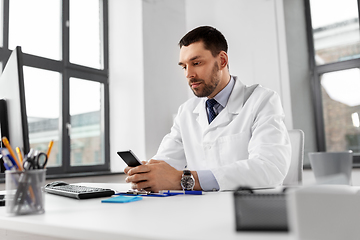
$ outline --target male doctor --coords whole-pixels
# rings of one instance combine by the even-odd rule
[[[157,192],[161,190],[200,190],[209,191],[234,190],[240,186],[255,187],[272,187],[281,185],[288,171],[291,154],[291,147],[287,131],[284,122],[284,114],[278,94],[259,85],[246,86],[236,77],[229,74],[228,65],[227,42],[223,35],[213,27],[203,26],[195,29],[186,34],[179,42],[180,50],[179,65],[183,68],[185,76],[191,89],[196,97],[190,99],[180,106],[170,133],[165,136],[161,143],[157,153],[152,159],[137,167],[125,167],[124,172],[128,175],[125,182],[131,182],[134,189],[141,189]]]

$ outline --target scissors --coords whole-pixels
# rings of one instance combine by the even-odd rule
[[[36,169],[44,169],[47,163],[48,159],[47,154],[43,152],[33,151],[35,150],[31,149],[24,161],[23,164],[23,166],[25,170]]]

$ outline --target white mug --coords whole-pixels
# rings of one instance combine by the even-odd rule
[[[317,182],[319,183],[328,181],[328,183],[339,184],[346,184],[351,185],[351,177],[353,158],[353,153],[350,149],[350,151],[338,152],[315,152],[309,153],[309,157],[311,166]],[[344,177],[342,178],[338,178],[338,182],[335,177],[341,175]],[[345,179],[345,183],[343,180],[341,183],[341,179]],[[334,181],[331,180],[332,176],[333,178]]]

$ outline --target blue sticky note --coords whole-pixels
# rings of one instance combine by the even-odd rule
[[[106,199],[105,199],[100,202],[105,203],[124,203],[137,201],[142,200],[142,197],[140,196],[125,196],[121,195],[119,196],[113,197]]]

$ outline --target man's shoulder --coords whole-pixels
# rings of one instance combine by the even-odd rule
[[[259,84],[255,84],[253,85],[249,85],[245,86],[245,99],[247,95],[249,98],[253,93],[258,97],[262,96],[263,97],[269,97],[274,95],[278,95],[277,92],[269,88],[263,86]]]
[[[257,84],[251,84],[251,85],[243,83],[237,76],[232,76],[235,81],[235,86],[232,92],[233,95],[234,91],[240,91],[241,95],[237,94],[236,96],[241,97],[239,96],[244,97],[245,102],[250,96],[254,95],[258,97],[264,97],[278,94],[273,90],[269,88],[265,87],[260,84],[256,83]]]

